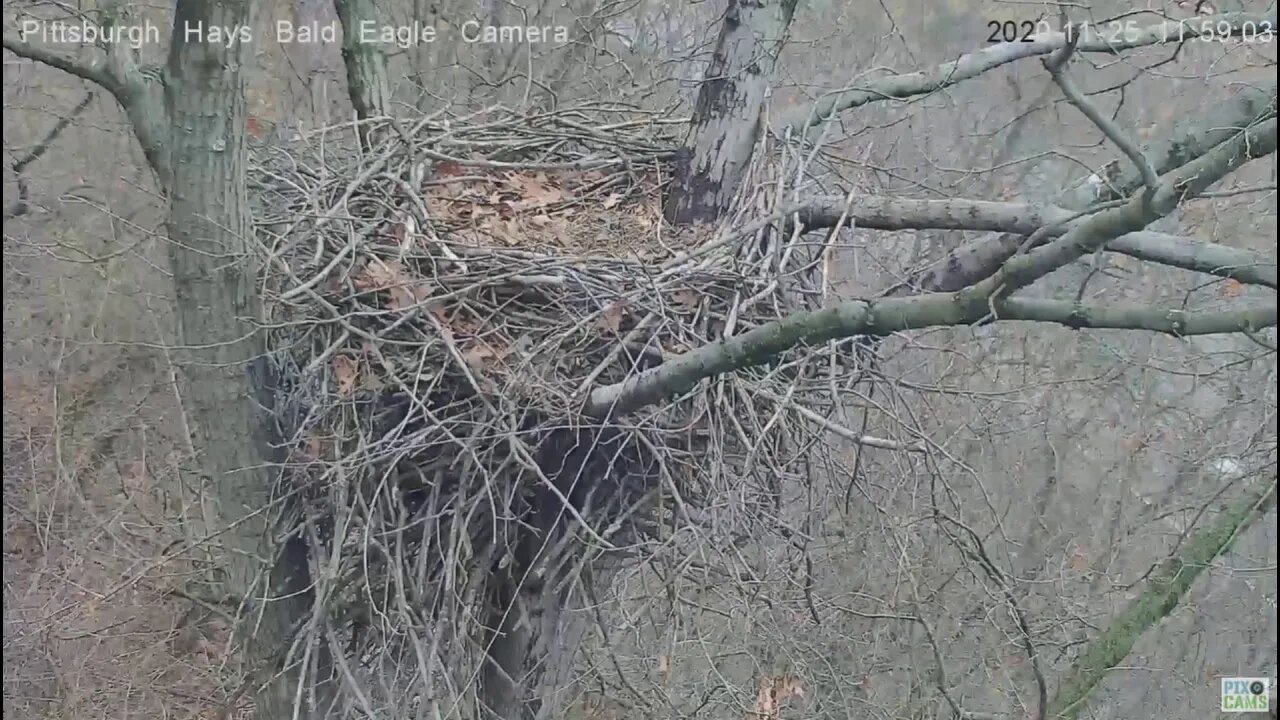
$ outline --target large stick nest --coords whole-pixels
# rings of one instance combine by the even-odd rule
[[[823,255],[755,220],[768,211],[773,188],[745,199],[724,227],[674,230],[661,221],[660,190],[671,172],[672,124],[598,110],[531,116],[494,112],[470,118],[429,118],[383,130],[383,141],[370,152],[353,152],[348,134],[318,133],[287,149],[261,150],[251,174],[265,203],[258,216],[273,358],[279,378],[275,409],[289,452],[288,488],[305,500],[308,538],[329,570],[317,586],[331,625],[345,631],[375,618],[364,643],[395,643],[446,614],[455,625],[436,652],[456,664],[469,652],[458,627],[469,611],[452,606],[483,603],[494,576],[555,580],[559,592],[574,584],[590,558],[612,548],[639,548],[713,516],[702,511],[709,498],[718,498],[714,522],[752,533],[753,518],[768,516],[786,476],[805,476],[824,413],[795,409],[807,383],[830,384],[833,348],[801,353],[760,368],[714,379],[659,407],[603,422],[582,413],[589,390],[620,381],[695,348],[820,302]]]

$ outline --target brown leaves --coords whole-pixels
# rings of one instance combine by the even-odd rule
[[[753,711],[748,713],[747,720],[780,720],[781,705],[792,698],[803,697],[805,691],[801,680],[796,675],[783,675],[774,677],[762,676],[758,682],[757,698]]]
[[[542,172],[532,176],[515,173],[509,173],[508,182],[518,188],[521,197],[510,204],[515,211],[521,211],[533,208],[540,208],[560,202],[566,199],[567,195],[564,191],[554,186]]]
[[[465,170],[459,162],[452,160],[447,160],[436,163],[433,169],[433,175],[438,178],[446,178],[462,176],[466,174]]]
[[[450,197],[431,196],[428,201],[432,213],[448,220],[480,222],[493,217],[509,220],[518,215],[539,209],[543,215],[548,207],[570,199],[570,194],[542,172],[532,175],[510,172],[502,176],[468,176],[463,181],[446,183],[452,188],[456,188],[456,194]],[[463,176],[463,169],[447,161],[438,164],[435,169],[436,177],[444,179]]]
[[[340,397],[348,397],[355,391],[359,378],[358,363],[356,359],[344,354],[334,356],[333,363],[333,370],[337,385],[337,391]]]
[[[1087,572],[1090,568],[1089,556],[1086,548],[1082,547],[1078,547],[1070,553],[1068,560],[1068,566],[1074,571],[1082,573]]]
[[[266,134],[259,120],[254,115],[247,115],[245,122],[245,129],[248,135],[256,139],[260,139]]]
[[[671,665],[670,656],[666,654],[660,654],[658,657],[657,670],[662,679],[663,683],[669,683],[671,679]]]
[[[529,220],[530,224],[541,229],[549,231],[558,236],[563,236],[568,230],[568,222],[567,215],[550,216],[546,214],[541,214],[534,216]]]
[[[603,330],[616,334],[621,330],[624,321],[628,316],[630,312],[630,300],[621,299],[610,304],[602,313],[598,325]]]
[[[392,224],[389,230],[390,237],[396,241],[399,246],[405,246],[406,242],[410,240],[408,230],[408,226],[403,222],[398,222]]]
[[[697,310],[701,303],[702,297],[699,293],[691,289],[681,289],[674,292],[671,297],[672,303],[682,310],[689,311],[693,311]]]
[[[390,296],[387,306],[392,311],[403,310],[414,306],[430,297],[430,288],[424,281],[414,280],[401,263],[372,258],[359,273],[354,276],[352,280],[355,288],[360,291],[387,291]]]
[[[123,464],[120,468],[121,472],[121,485],[128,491],[132,493],[144,492],[151,486],[150,477],[146,462],[142,460],[134,460]]]
[[[661,191],[657,173],[607,175],[598,170],[585,171],[541,172],[529,170],[494,170],[482,167],[459,167],[455,161],[437,162],[425,200],[436,231],[476,248],[497,244],[525,248],[563,248],[588,254],[605,253],[649,259],[663,256],[670,251],[643,241],[661,221]]]
[[[389,309],[395,311],[407,309],[414,306],[430,297],[430,290],[424,282],[419,282],[408,285],[398,285],[389,289],[390,298],[387,305]]]
[[[515,246],[520,245],[523,234],[519,222],[513,219],[503,219],[495,218],[482,224],[480,228],[508,245]]]
[[[1144,449],[1147,445],[1147,439],[1141,434],[1134,433],[1125,436],[1120,443],[1121,448],[1128,453],[1134,453]]]
[[[485,370],[490,368],[497,362],[501,362],[511,354],[511,348],[503,344],[476,339],[470,348],[463,352],[462,356],[465,362],[475,370]]]
[[[353,283],[356,289],[361,291],[378,290],[385,290],[395,285],[406,281],[405,270],[399,262],[385,262],[377,258],[372,258],[359,273],[353,277]]]

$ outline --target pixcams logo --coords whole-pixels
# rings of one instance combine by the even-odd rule
[[[1221,711],[1228,713],[1252,713],[1269,711],[1269,678],[1223,678],[1221,688]]]

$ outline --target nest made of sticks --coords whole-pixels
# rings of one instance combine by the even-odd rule
[[[660,406],[605,422],[582,413],[588,394],[691,350],[820,302],[814,282],[823,258],[805,247],[798,232],[786,236],[751,218],[763,205],[749,198],[723,227],[674,230],[661,222],[661,193],[675,145],[670,122],[596,109],[530,116],[496,111],[472,118],[426,118],[385,132],[381,146],[361,153],[335,140],[337,133],[316,134],[294,147],[261,153],[252,174],[265,201],[259,225],[272,348],[279,379],[276,413],[290,446],[290,488],[304,495],[324,563],[337,562],[336,575],[316,591],[330,604],[329,621],[350,631],[359,615],[383,618],[382,641],[459,603],[481,603],[494,576],[547,582],[563,592],[589,563],[584,558],[671,537],[684,524],[749,519],[775,503],[783,478],[804,475],[823,428],[821,415],[796,407],[805,384],[826,385],[835,347],[793,354],[764,367],[714,379]],[[703,517],[699,507],[728,487],[740,512]],[[408,614],[390,598],[410,597]],[[456,654],[468,652],[455,632]]]

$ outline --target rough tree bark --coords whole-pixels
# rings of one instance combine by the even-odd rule
[[[210,42],[187,30],[198,27],[235,28],[249,24],[249,0],[178,0],[168,62],[164,68],[140,68],[129,51],[113,48],[103,60],[86,65],[6,35],[3,46],[17,54],[84,78],[110,91],[124,108],[168,202],[167,251],[173,277],[180,387],[195,450],[196,478],[206,512],[189,527],[200,543],[217,546],[221,597],[243,598],[244,626],[236,631],[255,676],[251,688],[261,720],[294,718],[295,701],[327,703],[329,683],[300,688],[307,673],[296,656],[286,668],[281,663],[299,620],[310,617],[309,577],[305,552],[292,543],[277,544],[273,538],[283,503],[274,494],[276,474],[270,465],[270,422],[255,399],[268,400],[270,378],[262,378],[268,387],[258,385],[246,365],[262,354],[254,269],[247,261],[246,242],[252,231],[245,182],[243,44]],[[326,657],[312,652],[309,664],[317,677],[327,677]],[[122,21],[122,13],[109,10],[106,24]],[[302,717],[320,717],[320,711],[303,711]]]
[[[379,27],[377,7],[372,0],[334,0],[334,6],[343,30],[342,55],[347,75],[349,96],[358,119],[364,121],[372,118],[387,117],[390,113],[391,91],[388,77],[386,56],[378,42],[362,42],[362,27]],[[375,129],[367,124],[360,126],[359,136],[367,148],[374,141]]]
[[[698,94],[686,147],[680,158],[665,209],[667,220],[679,224],[715,220],[728,208],[741,184],[757,140],[769,81],[797,4],[796,0],[730,0],[713,55]]]

